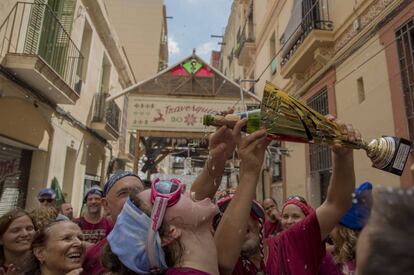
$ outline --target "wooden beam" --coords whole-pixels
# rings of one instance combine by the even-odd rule
[[[138,168],[139,160],[141,155],[140,144],[140,134],[139,130],[136,130],[135,150],[135,153],[133,165],[133,172],[136,174],[138,174]]]
[[[155,162],[157,164],[158,164],[164,159],[172,152],[170,151],[168,151],[166,152],[159,157],[157,159]]]
[[[143,137],[156,137],[175,138],[179,138],[196,139],[200,139],[207,138],[210,133],[211,132],[205,132],[207,133],[201,132],[185,132],[165,131],[151,131],[145,130],[147,131],[140,131],[140,135]]]

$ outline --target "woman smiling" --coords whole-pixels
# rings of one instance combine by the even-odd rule
[[[20,209],[14,209],[4,214],[0,219],[0,272],[9,273],[18,273],[24,260],[27,259],[30,254],[30,249],[33,237],[35,233],[33,223],[28,213]]]
[[[59,221],[61,222],[56,222],[36,233],[32,245],[34,261],[29,274],[55,275],[56,274],[79,274],[83,271],[81,267],[84,259],[85,251],[85,247],[83,241],[82,232],[78,226],[74,223],[69,221]]]

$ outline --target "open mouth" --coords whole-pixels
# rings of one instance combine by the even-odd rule
[[[24,240],[20,240],[16,241],[17,244],[26,245],[27,244],[31,244],[31,241],[30,240],[22,239]]]
[[[66,257],[70,259],[73,262],[80,262],[83,255],[83,253],[77,252],[71,252],[73,253],[69,253]]]

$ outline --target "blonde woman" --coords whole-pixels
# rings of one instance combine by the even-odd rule
[[[362,230],[369,216],[372,202],[372,185],[368,181],[362,184],[355,190],[353,203],[352,207],[341,220],[331,233],[332,240],[334,241],[334,252],[333,250],[334,259],[338,267],[339,273],[346,275],[351,275],[355,274],[356,264],[356,246],[360,231]]]

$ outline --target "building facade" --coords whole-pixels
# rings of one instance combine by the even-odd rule
[[[367,140],[385,135],[397,136],[412,140],[414,136],[413,107],[413,60],[414,56],[412,43],[414,14],[412,1],[396,0],[372,0],[350,1],[328,0],[288,0],[282,1],[238,0],[233,3],[232,13],[226,30],[225,41],[231,41],[222,46],[222,53],[237,52],[232,56],[238,60],[238,68],[231,68],[223,54],[221,62],[223,72],[230,76],[229,71],[239,71],[242,78],[256,79],[254,91],[260,97],[266,80],[272,82],[281,88],[323,114],[333,114],[343,121],[353,124]],[[281,172],[282,196],[277,182],[263,188],[266,195],[272,195],[282,200],[288,195],[296,194],[305,196],[314,206],[318,205],[324,200],[332,171],[331,154],[329,147],[285,142],[281,145],[289,151],[289,156],[283,156]],[[414,156],[411,152],[403,175],[399,177],[373,168],[364,151],[360,150],[355,152],[355,164],[357,183],[368,181],[376,184],[407,187],[413,185],[413,162]],[[248,39],[244,39],[247,35],[238,35],[238,29],[243,30],[251,20],[253,27]],[[241,19],[234,15],[235,11],[241,12]]]
[[[129,141],[125,123],[127,98],[125,97],[110,102],[106,100],[109,96],[123,90],[137,81],[121,42],[109,17],[103,1],[69,0],[35,0],[24,4],[14,0],[0,2],[0,63],[0,202],[0,214],[15,206],[31,209],[37,206],[36,195],[41,188],[52,186],[52,182],[58,185],[53,187],[61,190],[66,201],[71,202],[75,209],[75,213],[79,213],[85,191],[93,185],[103,185],[108,173],[115,169],[124,169],[129,159]],[[158,66],[159,56],[144,62]],[[155,43],[154,41],[141,39],[139,43]],[[156,42],[160,45],[161,27]]]

